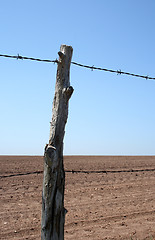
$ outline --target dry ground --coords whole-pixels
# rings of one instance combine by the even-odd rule
[[[103,239],[141,240],[146,239],[151,240],[155,240],[155,156],[131,157],[118,157],[70,156],[65,156],[64,161],[65,169],[79,171],[78,173],[74,172],[66,172],[65,207],[69,210],[66,216],[65,233],[65,240],[88,240],[105,240]],[[1,240],[40,240],[41,210],[41,199],[43,171],[43,158],[35,156],[0,156],[0,196],[1,200],[0,209],[1,212],[0,223],[1,230],[0,235]],[[92,171],[102,171],[93,173]],[[81,172],[85,170],[89,172]]]

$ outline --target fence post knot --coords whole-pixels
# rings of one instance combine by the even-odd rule
[[[69,100],[72,95],[74,90],[72,86],[70,86],[68,87],[63,89],[63,95],[66,97],[67,101]]]

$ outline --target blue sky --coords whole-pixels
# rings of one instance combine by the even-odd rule
[[[71,45],[73,49],[73,56],[72,61],[100,67],[131,72],[155,77],[155,33],[154,29],[155,23],[155,0],[103,0],[53,1],[29,0],[25,1],[17,0],[6,0],[0,2],[0,54],[18,55],[55,60],[61,44]],[[155,81],[150,81],[138,78],[82,68],[71,64],[71,85],[75,88],[69,106],[69,115],[64,142],[64,155],[155,155]],[[37,155],[43,155],[44,147],[48,141],[49,135],[52,105],[54,93],[57,64],[44,63],[21,60],[0,58],[0,111],[1,115],[0,128],[0,154]]]

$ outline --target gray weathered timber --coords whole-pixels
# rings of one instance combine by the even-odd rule
[[[44,176],[43,180],[42,203],[42,214],[41,237],[42,240],[64,240],[64,227],[65,217],[64,198],[65,176],[64,168],[63,163],[63,141],[65,130],[65,125],[67,121],[68,115],[68,103],[71,96],[73,92],[73,89],[70,85],[70,66],[72,55],[73,50],[71,46],[61,45],[59,55],[59,60],[57,69],[57,73],[55,90],[55,94],[53,102],[52,117],[50,132],[49,143],[45,146],[44,161]]]

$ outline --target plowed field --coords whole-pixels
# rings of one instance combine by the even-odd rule
[[[64,156],[64,164],[66,172],[65,203],[65,207],[68,211],[66,216],[65,231],[65,240],[105,240],[103,239],[141,240],[146,239],[151,240],[155,240],[155,156],[135,156],[137,157],[117,156]],[[0,221],[0,240],[40,240],[41,222],[41,201],[43,172],[43,158],[36,156],[0,156],[0,210],[1,214]]]

